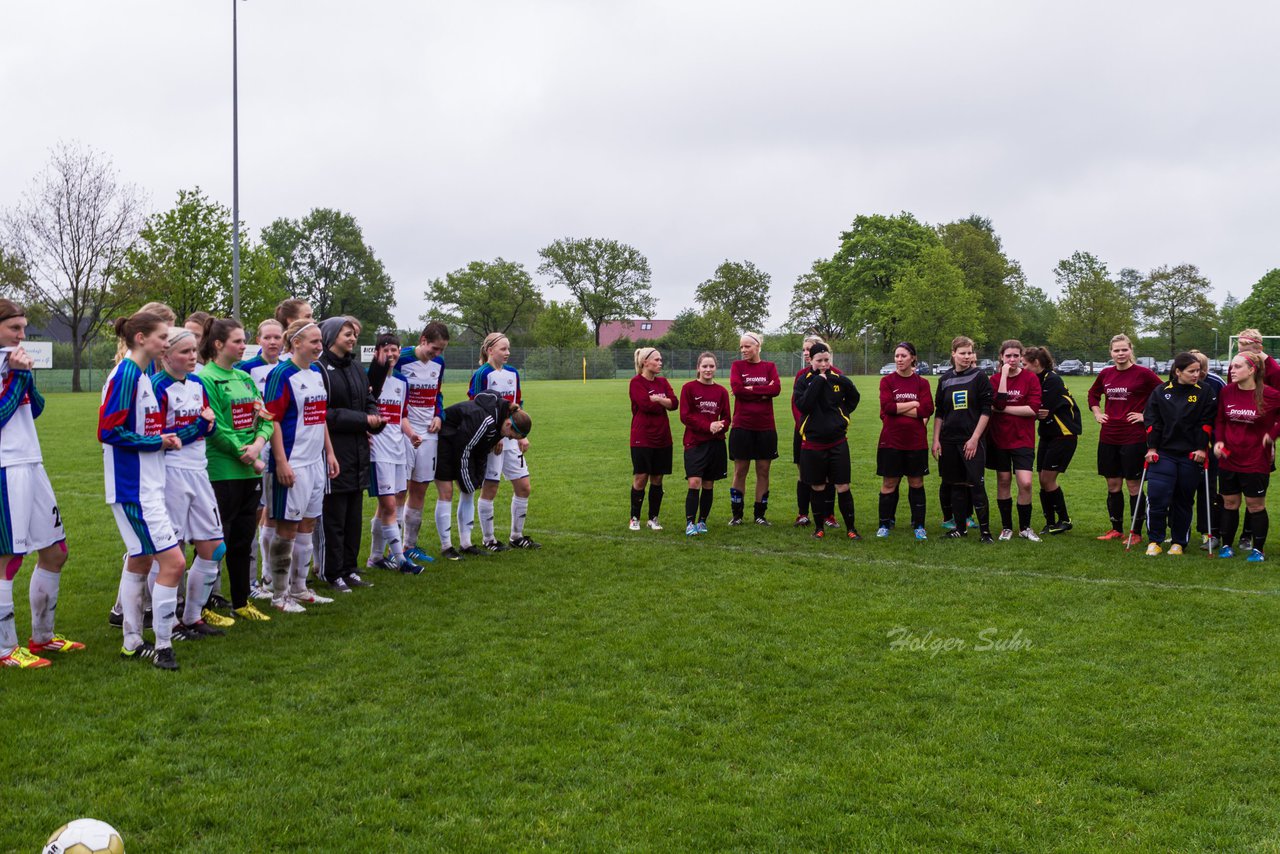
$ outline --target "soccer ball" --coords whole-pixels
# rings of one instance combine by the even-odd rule
[[[43,854],[124,854],[124,845],[121,837],[115,829],[106,823],[95,819],[81,818],[68,823],[53,833],[43,849]]]

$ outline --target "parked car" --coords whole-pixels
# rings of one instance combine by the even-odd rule
[[[890,363],[883,366],[882,367],[879,372],[881,376],[886,376],[895,372],[896,370],[896,365],[894,363]]]
[[[977,363],[977,367],[984,373],[988,374],[992,374],[996,371],[998,366],[993,360],[987,359],[982,359]]]
[[[1152,368],[1156,373],[1162,376],[1168,375],[1171,369],[1172,362],[1168,360],[1164,360],[1156,363],[1155,367]]]
[[[1085,364],[1081,360],[1073,359],[1063,361],[1058,366],[1058,373],[1063,375],[1078,376],[1086,375],[1087,371]]]
[[[923,361],[917,362],[916,373],[923,376],[929,375],[933,373],[933,367],[928,363]]]

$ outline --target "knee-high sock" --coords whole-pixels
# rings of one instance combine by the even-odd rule
[[[482,542],[488,542],[495,540],[494,529],[494,505],[492,500],[480,497],[477,502],[477,514],[482,533]]]
[[[649,499],[649,518],[654,520],[658,519],[664,494],[664,489],[663,485],[650,482],[648,497]],[[513,496],[512,507],[512,526],[513,530],[512,537],[514,538],[520,535],[515,533],[515,499]],[[521,533],[523,529],[523,520],[521,523]],[[528,499],[524,499],[526,508]]]
[[[798,479],[796,483],[797,509],[799,517],[808,517],[810,513],[810,489],[809,485]]]
[[[1269,529],[1269,518],[1267,509],[1259,511],[1246,513],[1250,523],[1253,536],[1253,548],[1261,552],[1265,552],[1265,544]]]
[[[159,565],[158,560],[153,560],[146,578],[146,587],[149,598],[153,599],[153,594],[154,586],[158,578],[159,570]]]
[[[953,507],[953,503],[954,489],[952,484],[945,482],[939,482],[939,507],[944,521],[954,518]]]
[[[153,588],[153,628],[156,640],[155,646],[160,649],[172,646],[172,632],[176,619],[177,597],[178,590],[177,586],[170,586],[162,584],[157,581]]]
[[[769,493],[766,491],[759,501],[754,502],[753,507],[754,519],[765,519],[767,514]]]
[[[1224,545],[1234,546],[1236,533],[1239,526],[1241,511],[1239,507],[1235,509],[1224,509],[1222,512],[1222,526],[1221,531],[1217,533],[1221,536],[1221,540]]]
[[[1114,531],[1123,531],[1123,515],[1124,501],[1123,494],[1119,491],[1114,492],[1108,492],[1106,503],[1109,520]]]
[[[1070,522],[1070,518],[1063,489],[1059,486],[1052,494],[1055,498],[1057,513],[1057,519],[1058,523]]]
[[[460,492],[457,513],[457,518],[460,547],[467,548],[473,546],[471,537],[475,514],[474,493]]]
[[[258,557],[257,553],[256,542],[250,545],[249,554],[249,572],[248,576],[251,587],[258,574]]]
[[[290,567],[290,592],[301,592],[305,590],[308,576],[308,568],[314,552],[314,543],[312,534],[299,531],[296,535],[293,545]]]
[[[127,650],[135,650],[142,642],[143,621],[144,609],[143,596],[146,586],[146,575],[123,570],[121,578],[120,593],[123,621],[123,647]]]
[[[0,655],[6,655],[12,652],[19,645],[19,641],[16,628],[15,611],[13,596],[13,580],[9,578],[0,578]]]
[[[642,511],[644,498],[644,490],[632,488],[630,491],[630,518],[639,519]]]
[[[1013,529],[1013,524],[1012,514],[1013,506],[1013,498],[997,498],[997,503],[1001,519],[1002,529]]]
[[[434,515],[438,536],[442,551],[451,548],[452,544],[451,529],[451,502],[443,499],[437,499]]]
[[[185,598],[182,622],[186,625],[191,625],[201,619],[201,612],[219,580],[219,563],[213,560],[197,557],[193,561],[187,573]]]
[[[422,521],[423,509],[406,506],[403,512],[404,524],[404,542],[409,549],[417,547],[419,533]]]
[[[980,530],[984,533],[990,533],[989,514],[989,509],[984,485],[980,482],[971,485],[969,489],[971,498],[971,512],[976,516]]]
[[[1042,488],[1039,492],[1039,496],[1042,512],[1045,518],[1046,527],[1056,524],[1056,517],[1057,509],[1054,494]]]
[[[47,642],[53,638],[56,609],[58,601],[61,572],[54,572],[37,566],[32,576],[29,591],[29,597],[32,619],[32,638],[39,642]]]
[[[971,512],[970,508],[971,494],[969,484],[951,484],[951,500],[952,518],[958,531],[967,531],[968,518]]]
[[[731,487],[730,490],[731,510],[732,518],[737,519],[741,519],[744,511],[744,497],[743,492]]]
[[[376,512],[371,519],[371,534],[369,560],[374,562],[382,557],[386,547],[383,534],[383,524]]]
[[[704,485],[700,493],[698,508],[698,522],[705,523],[711,511],[714,493],[712,485]]]
[[[1129,496],[1131,518],[1134,520],[1132,526],[1134,532],[1140,534],[1142,530],[1144,521],[1146,514],[1146,499],[1144,494],[1140,493],[1136,496]]]
[[[510,509],[511,514],[510,539],[515,540],[523,536],[523,532],[527,516],[529,499],[513,496]],[[650,486],[650,502],[651,518],[656,519],[661,503],[662,487]],[[658,490],[656,502],[654,496],[654,489]]]
[[[850,491],[836,492],[836,495],[842,517],[848,531],[856,531],[855,509],[853,497]]]
[[[925,526],[927,508],[926,504],[927,500],[925,491],[923,487],[908,487],[908,502],[911,514],[912,529]]]
[[[381,537],[393,559],[398,564],[404,563],[405,559],[403,546],[398,525],[394,521],[381,524]]]
[[[1031,528],[1032,512],[1032,506],[1029,500],[1026,504],[1018,503],[1017,508],[1018,522],[1019,530],[1026,530]]]
[[[260,576],[264,586],[269,586],[272,580],[272,545],[276,538],[276,528],[263,525],[259,534],[259,539],[261,551]]]
[[[697,517],[699,502],[699,489],[689,488],[686,494],[685,507],[687,523],[696,523]]]
[[[281,601],[288,593],[290,571],[293,560],[294,543],[293,539],[287,539],[277,534],[271,543],[270,562],[272,577],[272,591],[274,600]]]
[[[896,512],[899,501],[900,491],[896,486],[893,491],[889,493],[879,492],[879,524],[883,527],[891,527],[896,520]]]

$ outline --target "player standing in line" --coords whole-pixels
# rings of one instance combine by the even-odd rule
[[[172,647],[177,601],[177,588],[186,565],[165,506],[165,466],[162,451],[179,449],[183,443],[177,434],[163,434],[164,416],[145,368],[165,353],[170,325],[157,315],[141,312],[115,321],[115,333],[127,343],[129,354],[114,367],[104,385],[98,424],[98,440],[103,444],[106,503],[110,504],[128,554],[120,586],[124,639],[121,654],[126,659],[150,662],[159,669],[176,670],[178,666]],[[152,595],[155,646],[142,640],[145,589],[153,558],[160,565]]]
[[[375,401],[385,429],[370,436],[370,460],[369,493],[379,504],[371,520],[371,548],[367,566],[393,570],[416,575],[423,571],[423,567],[405,558],[398,511],[403,507],[407,486],[407,455],[410,451],[403,430],[408,384],[398,372],[391,370],[383,381],[381,391]],[[386,366],[394,366],[401,353],[400,339],[395,334],[383,333],[375,341],[375,360]]]
[[[502,453],[493,455],[488,461],[484,483],[477,506],[483,538],[483,547],[492,552],[506,551],[508,547],[497,540],[494,531],[493,499],[496,497],[501,477],[512,483],[510,548],[538,549],[540,545],[524,534],[529,496],[532,492],[526,458],[528,438],[520,437],[500,440]],[[472,375],[468,396],[472,398],[484,391],[493,392],[518,407],[522,407],[522,395],[518,371],[506,365],[510,354],[510,341],[500,333],[490,333],[481,345],[481,356],[485,361]]]
[[[777,433],[773,409],[773,399],[781,393],[781,383],[775,362],[761,361],[762,336],[753,332],[745,332],[740,339],[740,359],[732,362],[730,370],[730,389],[735,399],[729,442],[729,456],[734,461],[733,480],[730,491],[731,507],[730,525],[741,525],[745,502],[745,481],[751,462],[755,462],[756,481],[753,511],[755,524],[769,526],[766,516],[769,494],[769,474],[772,460],[777,458]]]
[[[862,539],[856,530],[854,501],[850,491],[851,470],[847,431],[850,414],[856,409],[860,398],[858,391],[848,378],[833,371],[830,352],[825,344],[815,343],[810,348],[810,369],[797,381],[793,397],[796,407],[804,416],[800,426],[802,475],[811,488],[811,503],[814,508],[815,521],[832,514],[837,499],[846,526],[848,539],[856,541]],[[815,524],[813,538],[824,539],[825,524]]]
[[[1054,369],[1054,359],[1049,350],[1043,347],[1031,347],[1024,354],[1024,363],[1027,369],[1039,377],[1041,389],[1041,403],[1037,413],[1039,424],[1039,443],[1037,451],[1037,467],[1040,486],[1040,502],[1047,523],[1041,533],[1060,534],[1071,530],[1072,526],[1064,494],[1058,482],[1059,475],[1065,473],[1075,453],[1079,435],[1083,426],[1079,408],[1062,379]]]
[[[1237,347],[1239,353],[1255,353],[1263,359],[1264,365],[1264,384],[1280,390],[1280,363],[1264,351],[1264,343],[1263,338],[1259,330],[1254,328],[1247,328],[1239,332],[1237,336]]]
[[[230,583],[231,605],[236,615],[247,620],[264,621],[271,619],[250,602],[250,583],[253,578],[251,561],[262,493],[263,451],[273,432],[273,424],[262,405],[261,394],[251,374],[233,367],[243,359],[246,334],[238,322],[228,319],[209,321],[201,343],[205,365],[201,376],[211,408],[215,414],[214,431],[206,441],[208,472],[224,530],[226,549],[225,562]],[[278,325],[270,321],[271,332],[278,332]]]
[[[1022,368],[1024,348],[1020,341],[1012,339],[1002,342],[1000,349],[1001,369],[990,379],[994,389],[993,411],[988,432],[988,468],[997,471],[997,501],[1002,523],[999,541],[1007,541],[1013,538],[1013,505],[1011,486],[1016,478],[1017,486],[1018,536],[1033,542],[1041,542],[1031,525],[1032,512],[1031,491],[1035,452],[1036,418],[1041,405],[1041,385],[1035,374]]]
[[[1209,493],[1203,480],[1198,481],[1195,498],[1197,532],[1201,537],[1200,550],[1215,552],[1221,544],[1223,499],[1217,488],[1219,481],[1219,466],[1217,456],[1208,454]],[[1189,353],[1196,357],[1201,366],[1200,385],[1217,400],[1227,381],[1211,371],[1209,358],[1199,350],[1191,349]],[[1216,442],[1216,436],[1211,436],[1211,444]]]
[[[883,478],[879,496],[879,526],[876,532],[878,538],[887,538],[895,525],[901,478],[905,476],[908,482],[908,501],[915,540],[927,540],[925,525],[926,499],[922,478],[929,473],[928,463],[929,455],[926,423],[933,413],[934,405],[929,383],[916,372],[917,352],[913,344],[903,341],[896,346],[894,352],[895,371],[881,379],[879,397],[882,423],[877,452],[877,474]]]
[[[991,382],[975,365],[974,342],[969,337],[959,336],[952,341],[951,356],[953,367],[938,377],[932,451],[939,464],[939,473],[943,480],[951,485],[952,505],[956,527],[945,534],[950,538],[966,537],[970,512],[976,512],[982,543],[992,543],[985,487],[985,445],[983,438],[990,419],[995,396]]]
[[[1171,369],[1171,380],[1150,394],[1143,416],[1146,427],[1147,499],[1148,546],[1146,556],[1160,556],[1168,522],[1171,541],[1169,556],[1182,555],[1189,541],[1196,484],[1202,479],[1216,413],[1216,401],[1200,383],[1200,364],[1192,354],[1184,352],[1175,357]]]
[[[668,380],[661,375],[663,359],[657,348],[646,347],[635,350],[634,357],[636,372],[629,384],[629,396],[631,404],[630,450],[633,469],[633,479],[630,495],[630,530],[639,531],[646,484],[649,488],[649,505],[648,528],[657,531],[663,530],[658,520],[664,492],[663,477],[672,471],[672,437],[668,413],[677,407],[676,395]]]
[[[1265,542],[1269,527],[1266,500],[1270,472],[1274,464],[1275,440],[1280,437],[1280,391],[1261,382],[1265,372],[1265,361],[1262,355],[1247,350],[1234,357],[1230,365],[1231,383],[1221,391],[1216,417],[1214,453],[1220,464],[1220,490],[1224,505],[1219,557],[1230,558],[1236,556],[1232,546],[1240,519],[1240,509],[1242,494],[1252,533],[1248,562],[1265,561]]]
[[[442,383],[445,364],[442,355],[449,342],[449,331],[445,324],[433,320],[425,326],[415,347],[404,347],[395,366],[407,383],[406,413],[402,428],[407,443],[408,481],[407,502],[403,511],[405,556],[418,564],[433,560],[418,544],[427,487],[434,480],[438,453],[438,441],[443,409]]]
[[[471,536],[475,510],[474,495],[482,486],[489,460],[502,455],[500,439],[524,439],[532,426],[528,414],[494,392],[478,392],[473,399],[456,403],[443,411],[435,476],[438,498],[434,515],[443,557],[457,562],[465,555],[478,556],[484,553],[472,545]],[[451,539],[450,511],[455,479],[461,488],[457,514],[460,548],[454,549]]]
[[[24,308],[7,299],[0,299],[0,523],[0,562],[5,569],[0,581],[0,667],[39,668],[52,663],[40,654],[60,654],[83,650],[85,645],[55,633],[54,622],[62,570],[67,557],[65,536],[54,492],[42,464],[42,455],[34,420],[44,409],[44,400],[36,387],[31,356],[22,348],[27,322]],[[13,583],[27,553],[37,552],[36,566],[28,589],[33,628],[26,648],[19,644],[13,598]]]
[[[306,611],[299,600],[324,604],[333,600],[319,596],[305,586],[313,547],[312,534],[322,510],[327,481],[338,474],[338,463],[332,449],[326,422],[327,396],[317,360],[323,348],[320,326],[311,320],[295,320],[285,331],[284,342],[291,359],[281,361],[268,377],[265,405],[274,420],[269,468],[273,476],[268,512],[276,522],[276,534],[271,546],[270,559],[273,582],[273,607],[288,614]]]
[[[1112,529],[1096,539],[1102,540],[1125,540],[1126,546],[1140,543],[1144,512],[1143,497],[1139,494],[1146,446],[1143,415],[1150,393],[1161,384],[1160,378],[1151,370],[1135,363],[1130,339],[1127,335],[1119,334],[1112,338],[1110,352],[1115,364],[1102,369],[1089,390],[1088,403],[1097,423],[1101,425],[1097,455],[1098,473],[1107,480],[1107,507]],[[1121,490],[1122,482],[1127,483],[1133,534],[1127,537],[1123,532],[1124,505]]]
[[[825,346],[825,342],[820,336],[807,336],[803,342],[802,354],[803,366],[793,379],[793,394],[791,405],[794,426],[793,435],[793,462],[797,468],[796,492],[797,496],[797,517],[794,523],[794,527],[805,527],[809,524],[811,510],[810,506],[811,492],[809,485],[804,481],[800,466],[802,441],[800,435],[799,426],[803,420],[803,415],[795,406],[794,392],[796,383],[808,373],[810,365],[810,348],[815,343],[821,343]],[[835,528],[836,522],[833,516],[825,518],[825,526]],[[831,371],[837,375],[841,372],[833,365]],[[817,517],[820,522],[822,517]]]
[[[266,511],[267,482],[271,477],[268,472],[260,476],[261,488],[258,493],[261,504],[257,513],[256,542],[250,552],[250,576],[252,583],[249,595],[254,599],[271,600],[272,594],[269,555],[270,543],[274,536],[274,522]],[[256,336],[259,352],[255,357],[235,363],[234,368],[248,374],[258,390],[259,403],[264,397],[267,377],[278,363],[281,356],[284,326],[276,319],[270,318],[259,322]],[[262,451],[263,471],[270,452],[269,434],[268,430],[266,444]],[[266,427],[270,427],[270,417],[263,417]],[[267,416],[264,407],[259,416]],[[241,341],[241,353],[245,350]],[[228,542],[229,551],[232,545]]]
[[[680,393],[680,418],[685,427],[683,438],[685,474],[688,486],[685,504],[687,537],[707,533],[706,522],[713,503],[714,482],[727,476],[727,454],[724,436],[728,425],[730,402],[727,390],[715,382],[716,356],[706,351],[698,357],[697,378],[684,384]]]

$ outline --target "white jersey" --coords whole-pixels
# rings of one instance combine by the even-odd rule
[[[318,363],[314,363],[305,371],[290,361],[281,360],[268,377],[265,405],[281,430],[285,456],[292,467],[325,462],[324,442],[327,406],[327,393]],[[271,463],[274,472],[274,454]]]
[[[385,423],[383,430],[370,437],[371,461],[382,463],[401,464],[406,462],[405,439],[401,426],[407,404],[407,381],[397,374],[388,375],[384,382],[381,393],[377,400],[379,413]]]
[[[419,360],[413,347],[404,347],[395,367],[407,383],[406,417],[416,433],[422,434],[427,431],[433,418],[440,416],[443,411],[442,387],[444,360],[438,356],[426,362]]]
[[[43,410],[44,402],[35,386],[34,374],[30,371],[14,371],[9,368],[7,349],[0,353],[0,467],[21,464],[42,462],[41,450],[33,419]]]
[[[98,424],[98,438],[103,444],[106,503],[139,503],[145,499],[158,500],[162,507],[165,478],[161,436],[164,420],[151,380],[131,358],[124,358],[110,373],[104,386]]]
[[[239,362],[235,367],[249,374],[257,387],[260,395],[265,399],[265,390],[268,374],[280,363],[267,363],[260,354],[252,358]]]
[[[152,381],[164,418],[163,432],[177,434],[183,443],[181,449],[164,451],[165,463],[168,467],[202,471],[207,470],[205,436],[212,432],[212,426],[201,418],[201,413],[208,405],[207,393],[201,381],[193,373],[180,381],[163,372],[153,377]]]

